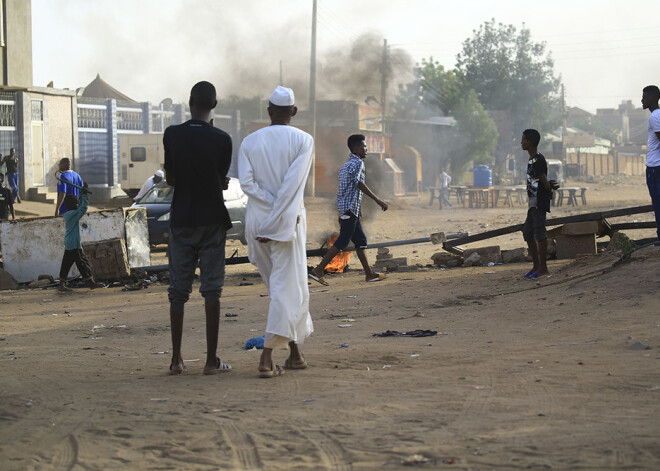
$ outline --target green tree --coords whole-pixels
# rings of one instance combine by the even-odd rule
[[[477,94],[474,90],[470,90],[458,103],[454,111],[454,116],[456,120],[462,143],[452,154],[450,158],[452,170],[455,174],[459,175],[463,173],[470,162],[477,164],[492,164],[493,158],[492,153],[495,148],[498,137],[498,132],[495,124],[488,112],[479,101]]]
[[[416,64],[413,70],[414,78],[413,82],[399,86],[399,92],[395,104],[396,113],[400,116],[419,119],[437,115],[440,110],[445,116],[449,116],[457,105],[461,97],[461,84],[454,70],[447,70],[431,57],[427,60],[423,58],[421,64]]]
[[[502,136],[505,142],[512,143],[525,128],[535,127],[542,133],[552,131],[559,123],[559,116],[555,111],[559,108],[560,92],[560,78],[555,77],[551,55],[546,49],[545,42],[533,42],[530,30],[523,25],[519,33],[514,26],[497,23],[492,19],[475,30],[472,37],[464,41],[462,50],[457,57],[456,69],[465,89],[475,89],[481,103],[487,110],[505,111],[511,121],[514,136]]]
[[[457,123],[456,137],[448,153],[452,172],[457,179],[463,174],[470,162],[492,164],[498,136],[496,125],[480,102],[476,92],[465,88],[455,70],[447,70],[432,58],[425,59],[413,69],[415,80],[401,87],[395,106],[398,116],[413,119],[422,119],[440,115],[453,116]]]

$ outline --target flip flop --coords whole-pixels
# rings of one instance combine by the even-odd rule
[[[535,273],[533,273],[527,278],[532,279],[537,279],[538,277],[539,276]]]
[[[298,363],[294,362],[289,358],[287,358],[285,362],[284,367],[286,369],[294,370],[299,369],[306,369],[308,366],[308,364],[304,359],[302,363]]]
[[[319,277],[318,277],[310,272],[308,273],[308,277],[324,286],[329,286],[329,283],[325,280],[323,276]]]
[[[203,374],[206,375],[210,375],[227,372],[231,371],[232,367],[228,364],[222,362],[219,357],[216,357],[216,368],[211,370],[204,370]]]
[[[525,274],[524,277],[526,278],[530,278],[533,273],[534,275],[534,271],[532,270],[531,270]]]
[[[174,367],[174,363],[171,363],[169,369],[169,375],[176,375],[181,374],[185,371],[187,367],[186,367],[185,363],[182,362],[182,369],[181,371],[175,370],[172,368]]]
[[[367,282],[378,282],[383,280],[387,278],[387,275],[386,275],[382,273],[376,273],[377,276],[371,279],[367,280]]]
[[[259,371],[259,378],[271,378],[285,374],[285,370],[281,367],[278,365],[274,365],[271,370],[265,371]]]

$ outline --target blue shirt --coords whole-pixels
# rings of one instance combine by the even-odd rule
[[[83,181],[79,174],[71,170],[69,170],[62,173],[59,178],[65,182],[69,182],[82,187],[83,185]],[[74,195],[78,197],[80,194],[80,190],[72,186],[62,182],[58,182],[57,187],[57,192],[60,193],[70,194]],[[67,210],[63,202],[58,213],[61,215],[64,214]]]
[[[339,215],[344,215],[348,210],[356,216],[360,216],[362,192],[358,187],[359,182],[365,183],[365,166],[363,160],[358,156],[351,153],[347,162],[339,169],[339,184],[337,200],[336,199]]]
[[[67,211],[63,216],[66,224],[65,237],[65,250],[83,249],[82,248],[80,237],[79,222],[80,218],[86,213],[88,206],[88,195],[80,195],[80,206],[76,209]]]

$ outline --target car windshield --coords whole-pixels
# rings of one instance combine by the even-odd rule
[[[173,198],[173,194],[174,188],[166,184],[164,185],[158,184],[150,190],[140,199],[139,203],[144,204],[171,204]]]

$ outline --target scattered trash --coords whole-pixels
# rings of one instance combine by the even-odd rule
[[[242,282],[238,285],[241,286],[251,286],[255,284],[251,282],[250,282]]]
[[[348,295],[345,297],[350,298],[357,298],[357,295]]]
[[[347,347],[350,345],[346,343],[344,343],[339,346],[343,347]]]
[[[343,328],[352,327],[353,324],[339,324],[338,327]]]
[[[166,402],[169,400],[166,398],[151,398],[151,401],[156,402]]]
[[[263,297],[267,297],[270,295],[266,294],[261,294],[258,296]]]
[[[484,272],[484,274],[494,274],[497,272],[491,271],[486,271],[488,272]]]
[[[100,325],[96,325],[90,330],[93,332],[96,330],[105,329],[103,328],[110,329],[124,329],[128,327],[126,325],[110,326],[106,326],[102,324]]]
[[[437,335],[438,331],[426,330],[417,330],[402,332],[388,330],[382,333],[376,333],[371,336],[378,337],[399,337],[403,336],[412,337],[422,337],[433,336]]]
[[[238,314],[232,313],[225,313],[225,317],[238,317]]]
[[[313,293],[326,292],[330,290],[326,289],[312,289],[314,290],[309,290],[310,293]]]
[[[460,377],[457,379],[461,380],[465,380],[467,378],[465,377]]]
[[[408,466],[413,466],[423,464],[429,464],[432,460],[420,454],[415,454],[407,457],[401,460],[401,464]]]
[[[260,349],[264,349],[265,333],[263,336],[257,337],[252,338],[247,341],[244,347],[245,351],[253,348]]]
[[[301,402],[309,403],[310,402],[314,402],[314,399],[305,399]]]
[[[391,368],[391,365],[384,365],[382,368],[382,369]]]
[[[25,403],[25,407],[32,407],[32,405],[33,405],[31,401],[29,401]]]
[[[370,367],[368,365],[366,368],[367,371],[370,371]]]
[[[342,322],[356,322],[356,320],[351,318],[345,318],[340,321]]]
[[[57,313],[53,313],[52,316],[58,316],[58,314]]]
[[[42,302],[52,302],[52,299],[42,299]]]
[[[410,356],[412,358],[416,358],[420,356],[420,355],[415,353],[411,353]]]
[[[495,264],[494,262],[490,262],[486,265],[489,267],[491,267],[495,265]]]

